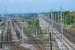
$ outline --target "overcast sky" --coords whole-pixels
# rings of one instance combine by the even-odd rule
[[[38,12],[44,12],[52,10],[60,10],[61,7],[63,10],[75,10],[75,0],[0,0],[0,13],[25,13]]]

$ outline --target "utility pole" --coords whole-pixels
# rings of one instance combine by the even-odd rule
[[[51,11],[50,13],[50,18],[51,16],[50,21],[50,23],[48,31],[49,31],[49,38],[50,50],[52,50],[52,39],[53,27],[53,15]],[[51,31],[50,29],[51,26]]]
[[[21,34],[22,33],[21,37],[22,35],[22,43],[24,43],[24,38],[23,27],[23,22],[21,22],[21,32],[22,30]]]
[[[64,25],[64,15],[62,11],[61,12],[61,30],[62,36],[61,34],[62,42],[62,46],[61,50],[64,50],[63,46],[64,48],[63,43],[63,35],[64,31],[63,33]]]
[[[3,33],[1,33],[0,38],[0,48],[2,48],[2,44],[3,38]]]

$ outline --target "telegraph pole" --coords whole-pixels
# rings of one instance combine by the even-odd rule
[[[49,25],[49,30],[48,28],[49,34],[49,38],[50,50],[52,50],[52,39],[53,27],[53,16],[52,12],[50,12],[50,16],[48,17],[51,17],[50,20],[51,23],[50,24],[52,25]],[[51,26],[51,30],[50,31],[50,26]]]
[[[64,15],[62,11],[60,11],[60,18],[61,16],[60,20],[61,30],[61,50],[64,50],[63,46],[64,48],[63,43],[63,35],[64,31],[63,33],[64,25]],[[61,10],[62,10],[62,9],[61,8]]]
[[[24,43],[24,38],[23,27],[23,22],[21,22],[22,28],[21,27],[22,31],[22,43]]]

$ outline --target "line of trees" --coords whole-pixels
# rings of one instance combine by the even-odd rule
[[[64,16],[64,24],[70,25],[75,23],[75,12],[65,11],[62,12],[63,15],[61,16]],[[52,12],[54,17],[55,18],[57,18],[53,20],[56,20],[57,23],[59,19],[60,20],[61,15],[60,17],[61,13],[60,11],[54,11]],[[51,16],[51,12],[50,11],[49,16]],[[58,18],[58,16],[59,16],[59,17]]]

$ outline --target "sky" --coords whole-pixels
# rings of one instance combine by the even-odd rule
[[[75,0],[0,0],[0,13],[31,13],[38,12],[36,13],[43,12],[47,12],[53,10],[60,10],[61,7],[63,10],[73,10],[74,12],[75,8]]]

